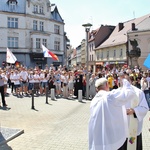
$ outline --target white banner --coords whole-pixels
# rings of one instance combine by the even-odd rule
[[[9,49],[7,48],[6,58],[6,62],[9,63],[14,64],[15,63],[17,59]]]

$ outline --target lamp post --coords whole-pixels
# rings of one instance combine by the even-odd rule
[[[93,25],[89,23],[81,25],[84,27],[85,27],[86,37],[86,54],[87,52],[86,63],[87,70],[86,77],[86,98],[88,101],[89,97],[89,70],[88,72],[89,66],[89,57],[88,44],[88,34],[90,30],[90,27]]]

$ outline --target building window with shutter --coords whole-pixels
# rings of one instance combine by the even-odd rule
[[[33,11],[34,13],[38,13],[38,5],[34,5],[33,7]]]
[[[36,48],[40,48],[40,42],[41,42],[40,38],[36,38]]]
[[[121,48],[120,53],[120,57],[124,56],[123,55],[123,52]]]
[[[44,31],[44,22],[40,21],[40,31]]]
[[[107,51],[107,56],[106,56],[108,60],[109,58],[109,51]]]
[[[97,58],[98,61],[99,59],[99,52],[96,52]]]
[[[114,50],[114,59],[116,56],[116,50]]]
[[[44,11],[43,6],[39,6],[39,12],[40,14],[44,14]]]
[[[16,8],[16,2],[13,2],[9,4],[10,10],[14,11]]]
[[[38,30],[37,25],[37,21],[35,20],[33,20],[33,30]]]
[[[56,34],[60,34],[60,26],[56,25],[54,25],[54,33]]]
[[[12,18],[8,17],[8,28],[18,28],[18,18]]]
[[[17,3],[18,3],[17,0],[8,0],[7,3],[8,4],[11,11],[15,11]]]
[[[47,47],[47,39],[43,39],[42,42],[45,47]]]
[[[101,59],[103,59],[103,51],[101,51]]]
[[[11,48],[18,48],[18,37],[8,37],[8,47]]]
[[[60,50],[60,39],[58,38],[56,38],[54,42],[54,50]]]

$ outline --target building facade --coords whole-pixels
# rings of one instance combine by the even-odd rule
[[[89,47],[89,62],[90,70],[93,72],[97,71],[99,68],[99,64],[101,63],[97,63],[96,65],[96,57],[97,55],[95,53],[95,49],[100,45],[108,38],[109,38],[110,34],[111,34],[115,27],[116,26],[104,25],[106,26],[102,25],[100,25],[102,26],[96,29],[97,30],[92,30],[89,35],[88,45]]]
[[[96,53],[96,63],[103,63],[103,66],[109,66],[110,68],[117,67],[121,67],[125,65],[130,65],[129,62],[128,55],[127,57],[127,52],[128,52],[130,47],[129,42],[128,35],[128,31],[132,31],[133,23],[136,26],[150,16],[148,15],[147,15],[127,21],[122,23],[118,23],[114,30],[107,40],[100,45],[100,46],[95,49]]]
[[[150,17],[148,17],[142,21],[137,25],[135,26],[134,30],[132,30],[128,31],[128,40],[129,50],[133,49],[132,48],[132,46],[130,42],[131,41],[135,41],[137,42],[137,46],[140,50],[141,51],[141,55],[137,60],[138,65],[139,65],[142,70],[146,71],[149,68],[147,68],[143,65],[146,58],[147,58],[148,54],[150,54]],[[130,61],[129,63],[131,64]]]
[[[64,42],[64,21],[61,17],[58,11],[57,6],[52,6],[49,0],[0,0],[0,21],[1,19],[0,26],[0,55],[3,57],[0,60],[0,64],[6,60],[6,52],[7,46],[16,57],[19,63],[28,67],[33,67],[37,64],[42,69],[46,64],[50,64],[52,63],[56,66],[63,64],[65,43]],[[50,58],[44,58],[43,53],[41,46],[43,43],[49,50],[57,55],[60,61],[54,61]]]

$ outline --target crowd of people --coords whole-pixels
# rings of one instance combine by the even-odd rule
[[[50,67],[46,66],[44,69],[40,69],[37,65],[35,68],[27,68],[23,66],[21,67],[14,68],[10,67],[2,68],[0,69],[1,73],[0,74],[4,79],[4,93],[6,97],[8,95],[7,90],[7,88],[11,88],[11,93],[14,95],[19,97],[31,95],[32,94],[32,90],[33,88],[38,96],[46,94],[46,87],[48,87],[49,93],[53,87],[55,90],[55,95],[57,99],[57,97],[70,98],[78,98],[78,90],[82,90],[83,99],[85,96],[86,98],[86,81],[87,83],[86,77],[87,71],[86,67],[74,67],[74,68],[70,70],[65,67],[60,66],[56,69],[51,63]],[[108,81],[110,90],[115,89],[116,89],[120,86],[119,83],[119,78],[118,73],[120,72],[124,72],[124,73],[129,75],[132,83],[135,86],[144,91],[149,107],[150,107],[150,72],[142,72],[137,66],[136,67],[131,69],[128,65],[128,67],[116,68],[115,67],[111,69],[106,67],[105,67],[97,72],[93,73],[92,71],[89,71],[89,99],[91,99],[95,96],[97,92],[95,87],[95,83],[98,78],[105,77]]]

